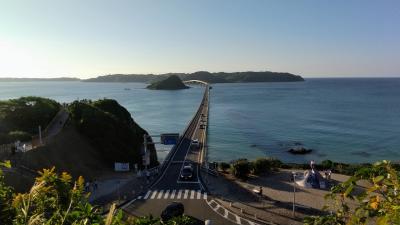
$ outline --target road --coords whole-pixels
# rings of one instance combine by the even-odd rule
[[[206,189],[199,178],[201,160],[203,160],[204,146],[206,138],[206,129],[201,129],[200,124],[208,124],[208,111],[209,89],[207,85],[205,93],[199,108],[194,117],[188,126],[181,140],[177,145],[174,152],[171,152],[171,156],[166,168],[157,181],[151,186],[149,190],[122,207],[128,213],[137,216],[146,216],[150,214],[154,216],[159,216],[164,208],[170,203],[175,201],[184,203],[185,209],[185,214],[200,220],[211,220],[213,224],[236,224],[230,221],[235,221],[240,220],[234,215],[221,211],[229,220],[214,211],[220,209],[214,203],[211,196],[206,192]],[[194,167],[194,175],[193,180],[185,181],[180,178],[180,174],[183,167],[186,163],[191,163]],[[191,139],[198,139],[200,143],[199,147],[191,146]]]

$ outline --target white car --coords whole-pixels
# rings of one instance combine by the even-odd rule
[[[199,147],[200,145],[198,139],[193,139],[191,145],[195,147]]]

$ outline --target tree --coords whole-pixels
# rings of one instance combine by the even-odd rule
[[[387,224],[400,224],[400,196],[398,192],[400,187],[399,180],[399,172],[395,170],[390,162],[384,160],[376,163],[371,167],[365,167],[361,168],[351,177],[345,182],[333,187],[331,191],[325,198],[332,200],[336,204],[325,207],[334,211],[333,215],[310,217],[305,219],[304,223],[308,225],[318,225],[326,224],[330,225],[337,224],[369,224],[371,223],[380,225]],[[356,183],[361,180],[369,181],[369,187],[359,192],[355,191]],[[349,199],[357,202],[356,206],[353,210],[347,203]]]

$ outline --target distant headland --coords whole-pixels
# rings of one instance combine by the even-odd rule
[[[155,75],[153,74],[117,74],[101,76],[84,80],[82,81],[89,82],[137,82],[152,83],[163,80],[172,75],[177,75],[182,81],[189,80],[201,80],[210,83],[235,83],[258,82],[286,82],[305,81],[301,76],[288,73],[264,71],[265,72],[234,72],[230,73],[222,72],[212,73],[205,71],[199,71],[192,73],[171,73]]]
[[[126,83],[130,82],[147,83],[152,83],[163,80],[172,75],[176,75],[182,80],[201,80],[210,83],[237,83],[260,82],[291,82],[304,81],[303,77],[289,73],[283,72],[276,72],[266,71],[256,72],[252,71],[242,72],[215,72],[213,73],[205,71],[199,71],[192,73],[177,73],[153,74],[114,74],[99,76],[94,78],[84,79],[66,77],[56,78],[0,78],[0,82],[16,82],[39,81],[72,81],[95,82],[113,82]]]

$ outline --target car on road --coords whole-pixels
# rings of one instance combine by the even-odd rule
[[[183,169],[182,167],[181,175],[181,179],[185,180],[189,180],[193,178],[193,166],[190,164],[186,165],[184,165]]]
[[[182,216],[184,212],[184,206],[182,203],[178,202],[173,202],[167,206],[162,212],[161,214],[161,218],[163,222],[166,222],[171,219],[175,217]]]
[[[195,147],[199,147],[200,145],[199,140],[197,139],[193,139],[191,143],[191,145]]]

